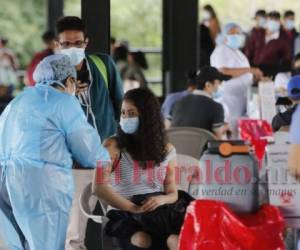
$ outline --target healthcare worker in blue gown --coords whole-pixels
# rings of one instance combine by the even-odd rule
[[[26,89],[13,100],[7,107],[0,118],[0,229],[1,237],[9,249],[16,250],[22,249],[39,250],[64,250],[66,232],[68,224],[68,216],[71,206],[73,193],[72,158],[87,168],[95,168],[97,163],[103,166],[110,161],[109,153],[102,147],[100,139],[95,129],[89,125],[78,101],[75,96],[76,84],[76,72],[68,57],[63,55],[53,55],[44,59],[37,67],[34,75],[37,85]]]

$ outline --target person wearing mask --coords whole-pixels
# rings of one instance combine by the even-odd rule
[[[221,104],[213,100],[213,98],[217,97],[219,93],[219,88],[221,81],[228,80],[230,77],[221,73],[215,68],[208,66],[201,68],[201,69],[195,80],[197,84],[197,89],[192,92],[192,94],[186,96],[179,100],[174,106],[171,113],[171,127],[194,127],[204,129],[210,131],[215,134],[218,139],[222,139],[224,135],[224,110]]]
[[[266,12],[265,10],[257,10],[255,14],[254,21],[255,19],[255,25],[251,30],[248,37],[247,36],[246,46],[253,43],[253,39],[254,41],[258,35],[259,36],[260,33],[264,33],[264,30],[266,26],[267,21]]]
[[[217,37],[221,30],[220,28],[220,24],[215,11],[211,5],[205,5],[200,13],[200,17],[202,21],[199,27],[199,36],[200,42],[199,40],[200,60],[200,67],[207,66],[211,65],[210,64],[210,60],[209,59],[215,47],[215,42]]]
[[[300,75],[296,75],[291,78],[288,83],[287,88],[287,95],[291,102],[291,106],[286,108],[286,111],[278,113],[273,119],[272,122],[273,131],[275,132],[279,130],[284,127],[288,127],[291,125],[292,117],[297,108],[299,103],[300,103]]]
[[[222,42],[216,48],[211,56],[211,65],[216,68],[221,72],[232,77],[230,80],[224,82],[221,87],[222,96],[218,99],[229,112],[225,112],[225,119],[233,133],[233,137],[237,135],[237,123],[240,118],[245,115],[247,106],[247,95],[249,87],[253,84],[254,81],[258,81],[262,78],[263,74],[259,69],[251,66],[247,58],[239,48],[242,48],[245,40],[241,27],[235,23],[229,23],[224,26],[222,33]]]
[[[282,72],[277,74],[274,81],[275,89],[279,96],[286,96],[288,83],[292,76],[299,75],[300,75],[300,53],[295,56],[293,61],[292,70],[289,72]]]
[[[86,55],[85,50],[88,44],[88,38],[86,34],[84,23],[80,18],[72,16],[67,16],[60,19],[56,24],[57,46],[58,53],[66,55],[71,59],[71,63],[75,66],[77,73],[77,91],[76,95],[80,102],[82,107],[86,114],[88,122],[97,130],[102,141],[115,134],[120,114],[120,110],[123,94],[122,82],[120,76],[112,58],[106,54]],[[75,180],[76,191],[70,216],[70,222],[68,230],[66,245],[66,249],[86,249],[84,242],[87,223],[87,218],[80,212],[79,203],[79,196],[84,187],[89,184],[93,176],[93,171],[84,169],[80,164],[75,164],[75,168],[73,172]],[[92,202],[96,205],[97,201],[95,198]]]
[[[191,93],[197,88],[197,84],[195,79],[196,77],[196,72],[190,72],[187,77],[187,81],[186,86],[187,84],[187,88],[186,90],[174,93],[168,94],[162,106],[161,111],[164,117],[165,123],[166,128],[169,128],[171,125],[171,118],[172,120],[171,112],[173,108],[174,104],[182,98]]]
[[[139,88],[129,91],[125,94],[121,112],[120,127],[116,136],[105,141],[104,144],[110,153],[113,165],[96,178],[103,181],[94,181],[94,193],[112,207],[131,213],[145,213],[157,210],[164,205],[169,205],[175,203],[178,199],[178,193],[175,181],[176,149],[167,141],[162,117],[160,111],[160,106],[158,100],[151,91],[146,88]],[[154,236],[137,229],[128,239],[123,238],[120,242],[123,249],[165,249],[166,242],[170,240],[168,235]],[[149,195],[140,206],[133,202],[135,196]],[[154,177],[151,181],[148,175],[149,169],[153,169]],[[133,181],[134,176],[139,175],[139,180]],[[158,172],[161,173],[159,178],[156,178]],[[118,175],[121,181],[115,180]],[[164,192],[154,196],[150,196],[160,192]],[[111,180],[111,185],[106,184]],[[176,232],[178,235],[180,229]]]
[[[298,35],[298,33],[295,27],[295,13],[291,10],[289,10],[284,13],[283,25],[283,29],[286,34],[289,41],[289,45],[291,49],[292,57],[294,54],[295,41]]]
[[[45,49],[35,54],[29,65],[27,69],[27,78],[26,85],[30,86],[34,86],[35,82],[33,78],[33,73],[38,63],[46,57],[50,55],[54,54],[55,46],[55,35],[53,31],[47,31],[42,35],[42,39]]]
[[[290,129],[290,141],[291,143],[289,155],[288,166],[291,174],[294,175],[300,182],[300,132],[300,106],[298,105],[298,106],[296,110],[293,114],[292,121]],[[300,76],[296,76],[291,79],[291,81],[294,81],[294,87],[292,91],[295,96],[295,101],[296,99],[298,103],[300,102]]]
[[[257,10],[255,14],[254,21],[255,19],[255,26],[252,30],[252,32],[256,30],[260,30],[265,28],[266,27],[267,19],[266,11],[262,9],[258,10]]]
[[[41,249],[45,250],[64,249],[69,216],[74,190],[73,178],[71,169],[73,158],[86,168],[104,167],[110,164],[110,155],[103,147],[97,131],[88,123],[78,100],[75,96],[76,88],[76,69],[71,64],[69,57],[62,55],[52,55],[42,60],[38,65],[33,75],[36,82],[35,87],[27,88],[10,103],[0,117],[0,218],[1,224],[0,233],[9,249]]]
[[[248,42],[245,48],[245,54],[249,60],[251,65],[258,67],[264,72],[264,75],[274,77],[277,73],[289,71],[291,67],[291,51],[289,47],[288,39],[286,34],[281,28],[280,17],[280,13],[273,11],[268,13],[268,17],[267,21],[266,28],[263,32],[258,33],[250,42]]]
[[[140,87],[147,87],[147,81],[143,72],[143,70],[147,70],[148,68],[148,63],[147,61],[144,53],[140,51],[135,51],[137,52],[129,52],[128,55],[128,62],[127,66],[123,69],[122,73],[122,78],[124,81],[124,92],[126,92],[129,90]]]

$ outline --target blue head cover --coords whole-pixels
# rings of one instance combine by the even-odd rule
[[[225,38],[226,36],[232,28],[237,28],[241,30],[242,32],[242,28],[237,24],[233,22],[230,22],[226,24],[223,28],[221,34],[218,35],[216,39],[216,44],[219,45],[224,43],[225,42]]]
[[[300,99],[300,77],[299,75],[295,75],[297,76],[292,77],[289,82],[288,85],[288,96],[293,99],[297,99],[296,100]]]
[[[75,67],[71,65],[71,62],[69,57],[65,55],[59,54],[54,54],[56,55],[51,55],[43,59],[37,66],[33,74],[33,76],[34,80],[38,83],[48,84],[52,84],[54,82],[61,82],[63,81],[70,76],[76,79],[76,71]]]

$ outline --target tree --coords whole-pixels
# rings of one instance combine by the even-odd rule
[[[33,53],[41,48],[41,42],[40,35],[45,31],[46,23],[46,0],[1,0],[0,17],[0,36],[4,36],[8,38],[9,42],[8,46],[19,55],[20,62],[23,68],[29,61]]]

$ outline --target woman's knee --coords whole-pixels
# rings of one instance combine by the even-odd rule
[[[138,247],[143,248],[148,248],[151,246],[152,240],[151,242],[151,238],[147,233],[141,232],[136,232],[131,238],[131,244]]]
[[[167,239],[167,245],[170,250],[177,250],[178,248],[178,242],[179,238],[178,235],[172,234],[174,235],[170,235]]]

